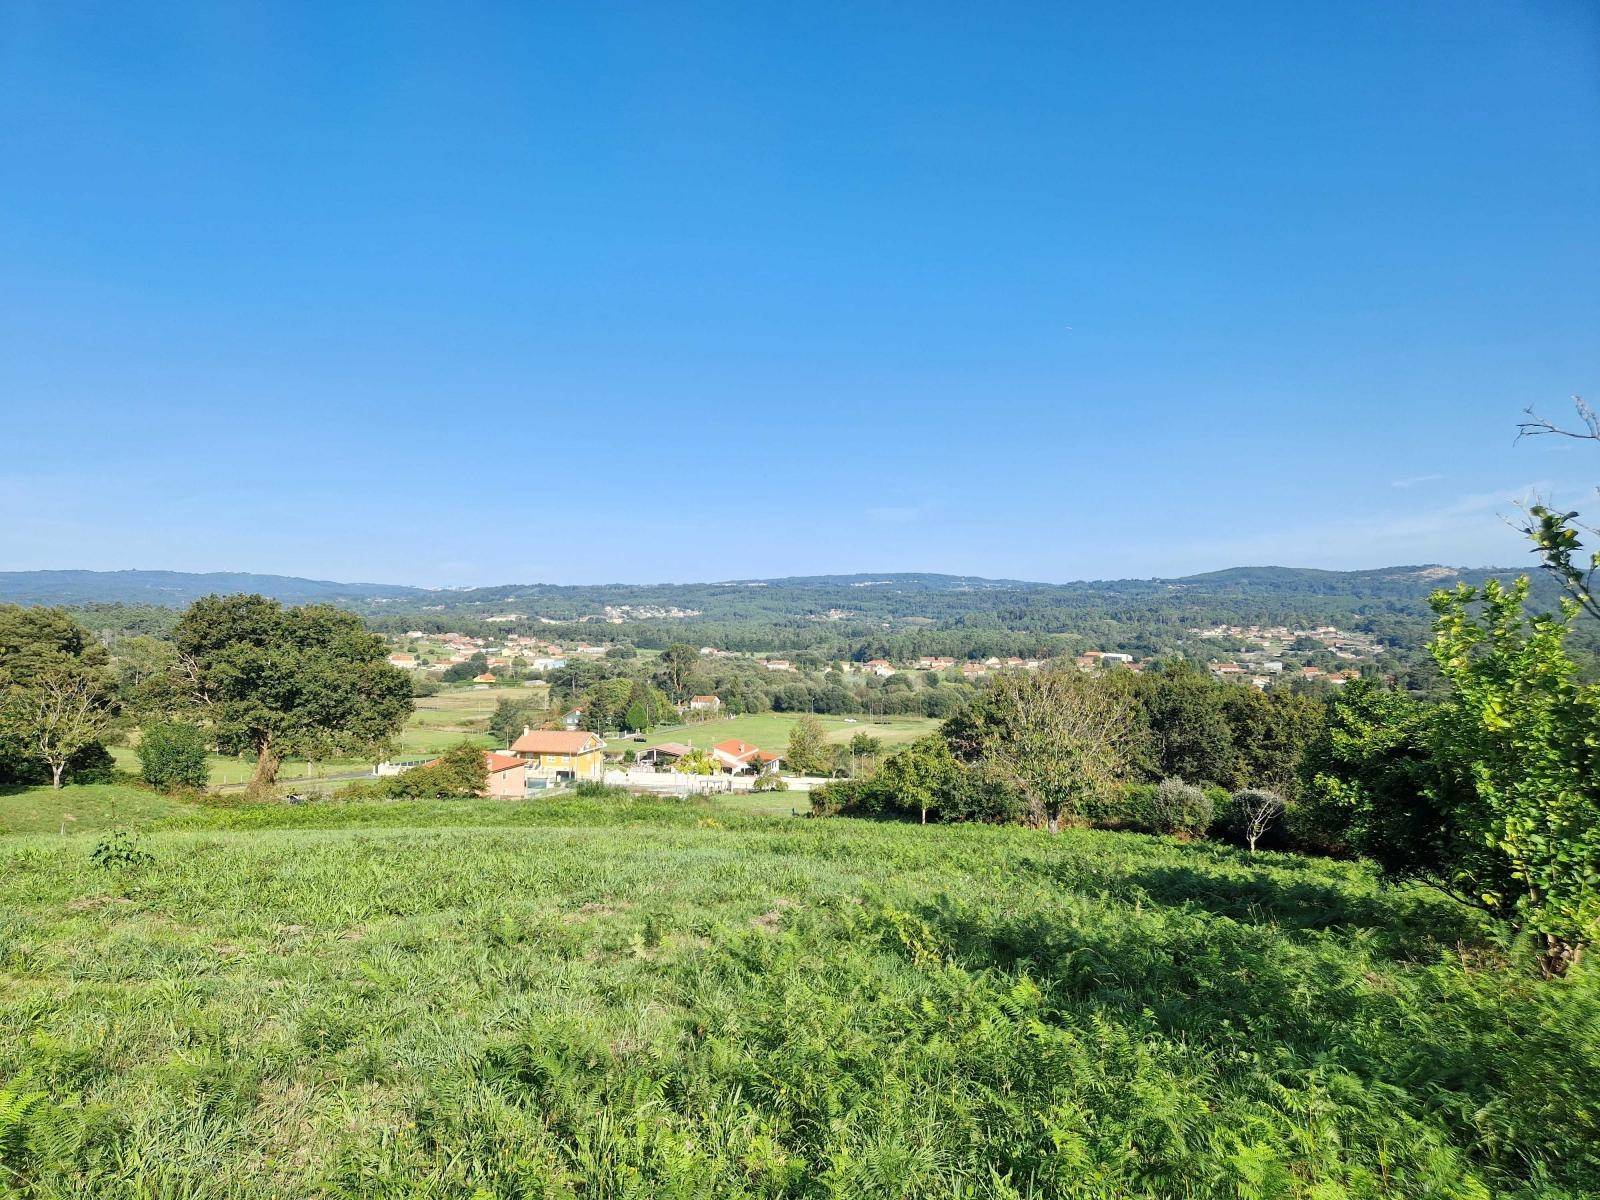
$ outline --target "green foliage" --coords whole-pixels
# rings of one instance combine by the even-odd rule
[[[1224,711],[1229,689],[1225,689],[1194,668],[1179,661],[1142,677],[1139,695],[1151,746],[1153,772],[1158,778],[1177,777],[1208,782],[1231,783],[1239,769],[1232,728]]]
[[[815,716],[807,714],[797,720],[791,730],[784,758],[784,764],[791,773],[801,775],[823,775],[831,773],[833,762],[833,755],[826,742],[825,730]]]
[[[943,736],[933,735],[919,739],[886,758],[873,784],[891,797],[893,804],[908,815],[914,814],[925,823],[930,812],[936,812],[944,799],[953,790],[960,767]]]
[[[365,630],[357,616],[322,604],[288,609],[262,596],[238,596],[199,599],[185,612],[173,636],[184,669],[220,749],[257,755],[256,787],[272,783],[280,760],[291,753],[313,758],[375,751],[392,739],[412,710],[408,675],[387,664],[384,641]]]
[[[954,754],[966,763],[982,762],[1020,797],[1030,822],[1055,830],[1064,821],[1074,821],[1087,805],[1120,783],[1135,752],[1135,711],[1130,694],[1120,686],[1068,668],[1029,673],[1007,672],[994,679],[974,704],[946,722],[942,729]]]
[[[164,792],[171,793],[183,790],[204,790],[209,779],[209,742],[205,731],[195,723],[179,721],[151,721],[142,726],[136,750],[141,766],[141,778],[148,784]]]
[[[707,750],[696,749],[679,758],[673,766],[673,770],[682,774],[701,776],[709,776],[718,773],[719,769],[717,762]]]
[[[462,662],[450,664],[441,675],[442,682],[447,684],[467,682],[488,671],[487,656],[478,651]]]
[[[136,870],[150,865],[154,858],[144,847],[138,835],[126,830],[116,830],[101,838],[89,853],[90,862],[98,869],[106,871],[117,870]]]
[[[463,741],[431,762],[379,780],[348,785],[339,795],[345,799],[464,799],[482,795],[487,787],[487,766],[484,749],[470,742]]]
[[[488,721],[488,730],[496,745],[502,747],[508,746],[527,729],[543,728],[550,714],[545,706],[536,700],[519,698],[499,698]]]
[[[1211,798],[1203,789],[1178,778],[1169,777],[1160,781],[1151,794],[1150,824],[1154,832],[1168,834],[1203,835],[1211,824],[1214,816]]]
[[[701,804],[645,804],[628,798],[195,808],[193,828],[147,834],[164,865],[160,882],[117,904],[73,838],[0,839],[0,909],[27,937],[9,940],[6,1018],[0,1021],[0,1158],[22,1195],[257,1200],[289,1196],[943,1197],[1239,1200],[1240,1195],[1571,1199],[1591,1193],[1600,1162],[1600,990],[1582,970],[1554,988],[1515,970],[1461,909],[1415,889],[1384,886],[1363,866],[1096,832],[753,819]]]
[[[1458,851],[1451,862],[1453,882],[1546,943],[1545,969],[1560,974],[1600,933],[1600,687],[1581,685],[1563,644],[1579,606],[1568,600],[1559,615],[1525,613],[1529,583],[1525,578],[1508,588],[1492,580],[1480,591],[1463,586],[1434,598],[1439,625],[1433,649],[1441,668],[1456,687],[1456,699],[1447,712],[1445,746],[1470,776],[1471,786],[1449,813]]]

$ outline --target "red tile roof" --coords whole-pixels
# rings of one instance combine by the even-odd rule
[[[730,739],[713,746],[713,750],[718,751],[742,762],[747,762],[752,758],[758,758],[763,762],[774,762],[780,759],[780,755],[766,751],[737,739]]]
[[[512,743],[510,750],[515,753],[576,754],[599,748],[604,744],[595,734],[587,731],[567,731],[527,730]]]

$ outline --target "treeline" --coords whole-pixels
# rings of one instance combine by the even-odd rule
[[[252,790],[270,789],[284,757],[330,758],[389,746],[413,708],[408,675],[386,664],[387,645],[350,611],[319,603],[291,609],[259,595],[239,595],[199,599],[179,616],[163,638],[132,632],[117,643],[114,657],[77,618],[61,609],[0,606],[0,783],[88,781],[108,777],[113,763],[106,747],[139,726],[138,748],[146,781],[169,790],[206,785],[206,753],[247,754],[256,759]]]
[[[1198,788],[1215,810],[1216,832],[1226,832],[1228,798],[1239,789],[1267,789],[1291,798],[1298,794],[1302,757],[1324,731],[1328,703],[1319,695],[1221,684],[1179,661],[1150,672],[1086,675],[1071,668],[999,675],[945,721],[939,732],[886,759],[877,774],[833,783],[813,794],[814,811],[824,814],[915,817],[919,820],[1025,822],[1052,829],[1071,822],[1158,832],[1199,834],[1212,831],[1214,822],[1189,812],[1178,822],[1166,821],[1156,809],[1156,786],[1162,780],[1179,780]]]
[[[1363,679],[1327,699],[1216,686],[1181,667],[1144,676],[1088,676],[1072,671],[1002,675],[929,738],[891,756],[869,778],[835,782],[813,793],[813,812],[959,821],[1025,822],[1054,831],[1066,822],[1129,828],[1371,858],[1394,878],[1422,880],[1538,942],[1542,969],[1562,975],[1600,934],[1600,685],[1585,682],[1567,647],[1581,611],[1600,612],[1589,590],[1549,611],[1530,606],[1528,581],[1437,593],[1432,654],[1450,690],[1433,702]]]

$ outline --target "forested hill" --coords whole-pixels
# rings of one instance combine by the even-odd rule
[[[1185,577],[1086,581],[1058,584],[925,573],[830,575],[680,584],[512,584],[460,589],[427,589],[403,585],[336,582],[284,576],[228,572],[198,573],[147,570],[99,571],[67,570],[0,572],[0,602],[42,605],[124,604],[181,607],[209,593],[255,592],[290,603],[326,602],[375,611],[417,610],[490,615],[520,607],[526,615],[570,619],[603,612],[607,606],[678,608],[712,620],[737,620],[759,615],[841,614],[888,617],[926,615],[929,604],[940,611],[984,612],[1058,602],[1074,606],[1094,597],[1107,601],[1172,600],[1185,607],[1208,598],[1288,599],[1309,597],[1422,602],[1437,587],[1516,574],[1512,568],[1460,568],[1421,564],[1350,572],[1282,567],[1241,567]]]
[[[317,601],[344,604],[427,595],[424,590],[404,586],[334,582],[284,576],[234,572],[196,573],[154,570],[93,571],[83,570],[44,570],[36,571],[0,572],[0,602],[34,605],[58,605],[115,604],[183,607],[208,594],[257,593],[295,604]]]

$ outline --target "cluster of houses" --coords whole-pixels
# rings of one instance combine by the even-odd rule
[[[1242,663],[1235,662],[1214,662],[1209,665],[1210,674],[1219,681],[1246,682],[1260,690],[1265,690],[1286,678],[1323,682],[1339,688],[1360,676],[1354,668],[1330,672],[1315,666],[1287,668],[1283,662],[1276,660]]]
[[[730,775],[753,774],[780,770],[782,760],[781,755],[767,751],[738,739],[729,739],[712,746],[707,753],[719,772]],[[659,769],[671,769],[682,759],[694,753],[694,748],[684,743],[666,742],[641,752],[637,761],[641,764]]]
[[[505,749],[484,751],[487,772],[486,795],[499,798],[521,798],[540,791],[574,783],[604,781],[607,743],[595,733],[581,730],[535,730],[528,727]],[[760,774],[781,769],[782,756],[734,738],[716,743],[706,752],[717,772],[730,776]],[[642,766],[669,771],[696,750],[685,743],[669,742],[641,751],[637,761]]]
[[[429,646],[426,655],[410,650],[398,650],[387,655],[390,665],[406,670],[424,670],[440,673],[479,654],[485,655],[487,670],[474,681],[486,684],[495,682],[494,670],[515,668],[533,671],[547,671],[560,669],[573,659],[597,659],[604,656],[607,646],[582,643],[567,645],[526,635],[510,634],[498,645],[484,638],[455,633],[430,635],[414,629],[405,635],[410,642]]]

